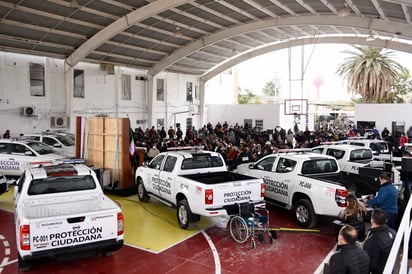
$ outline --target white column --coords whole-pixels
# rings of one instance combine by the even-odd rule
[[[150,75],[148,75],[148,78],[146,87],[147,105],[148,116],[147,123],[148,123],[147,127],[150,128],[151,128],[152,125],[154,125],[153,116],[153,97],[154,89],[154,77]]]
[[[74,78],[74,67],[70,66],[66,61],[64,64],[65,84],[66,106],[65,110],[66,114],[66,116],[71,117],[70,121],[71,125],[70,124],[70,129],[75,129],[71,126],[75,124],[75,117],[72,117],[73,109],[72,105],[73,101]]]

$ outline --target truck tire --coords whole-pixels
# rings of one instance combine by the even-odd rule
[[[31,266],[31,265],[24,261],[18,252],[18,268],[20,272],[26,272],[30,270]]]
[[[297,201],[294,207],[294,209],[295,219],[299,225],[305,228],[310,228],[314,227],[317,223],[319,217],[315,214],[311,201],[307,199],[302,199]]]
[[[187,229],[190,223],[190,219],[191,221],[193,218],[192,214],[187,201],[186,199],[183,199],[179,201],[177,205],[177,217],[180,227],[184,229]]]
[[[141,178],[138,178],[136,183],[137,185],[137,191],[139,200],[143,202],[148,202],[150,198],[147,193],[143,184],[143,182]]]

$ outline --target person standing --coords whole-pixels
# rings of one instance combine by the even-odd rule
[[[387,214],[383,210],[377,209],[373,211],[371,218],[371,227],[367,236],[363,244],[363,248],[369,256],[370,274],[379,274],[383,273],[384,268],[394,241],[396,235],[396,231],[386,225],[387,219]]]
[[[342,224],[343,225],[351,225],[357,230],[358,240],[362,242],[365,237],[365,219],[367,214],[367,210],[364,204],[358,201],[355,195],[351,194],[346,197],[347,206],[341,213],[338,217]],[[341,225],[336,225],[335,230],[336,228],[336,235],[338,235],[339,230],[341,227]]]
[[[402,132],[399,140],[399,147],[401,150],[403,146],[407,143],[408,143],[408,138],[404,132]]]
[[[379,176],[379,180],[381,185],[378,192],[376,197],[372,198],[364,198],[363,200],[367,206],[373,206],[378,207],[382,210],[386,212],[388,221],[388,226],[396,230],[396,220],[398,212],[398,192],[386,173],[381,173]]]
[[[4,133],[3,135],[3,139],[9,139],[10,137],[10,130],[7,129]]]
[[[349,225],[345,225],[340,229],[338,237],[337,250],[331,257],[328,263],[324,265],[324,274],[340,274],[338,273],[347,274],[369,274],[369,258],[367,253],[356,244],[357,238],[357,232],[355,228]]]

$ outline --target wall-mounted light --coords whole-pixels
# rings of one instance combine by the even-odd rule
[[[371,42],[371,41],[375,41],[377,38],[377,36],[371,31],[370,31],[368,36],[366,37],[366,41]]]
[[[174,34],[176,37],[181,37],[183,35],[181,30],[180,27],[176,27]]]
[[[78,8],[80,6],[78,2],[76,0],[72,0],[69,2],[69,6],[72,8]]]
[[[350,10],[345,2],[341,8],[339,8],[338,12],[338,16],[342,16],[342,17],[350,15]]]

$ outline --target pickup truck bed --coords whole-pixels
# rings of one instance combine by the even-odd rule
[[[107,254],[121,248],[123,244],[124,232],[124,219],[120,207],[103,193],[94,171],[85,165],[77,164],[61,164],[27,169],[19,179],[14,191],[15,221],[16,241],[18,253],[19,271],[27,271],[31,265],[31,261],[43,258],[59,259],[64,258],[75,258],[103,253]]]
[[[116,204],[108,203],[104,200],[108,200],[101,194],[92,194],[88,195],[78,195],[61,197],[40,198],[29,200],[23,202],[22,211],[24,213],[24,217],[28,219],[36,219],[41,218],[62,216],[65,215],[80,214],[88,212],[94,212],[102,210],[110,209],[114,209],[117,207]],[[77,206],[73,207],[73,202],[74,200]]]

